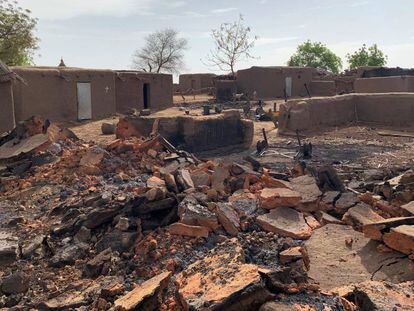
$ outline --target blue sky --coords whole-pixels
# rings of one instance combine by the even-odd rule
[[[385,51],[389,58],[388,66],[414,67],[414,1],[410,0],[292,0],[288,1],[276,0],[194,0],[18,0],[20,5],[33,11],[33,16],[39,18],[37,33],[41,40],[39,54],[35,59],[37,65],[57,65],[62,56],[68,66],[96,68],[127,69],[131,67],[131,57],[134,51],[143,45],[145,35],[153,31],[167,27],[175,27],[189,42],[189,49],[185,54],[186,72],[220,72],[204,65],[201,60],[205,58],[213,44],[209,34],[212,28],[216,28],[223,22],[231,22],[242,14],[255,35],[260,36],[253,53],[258,59],[241,62],[236,69],[246,68],[255,65],[285,65],[289,57],[295,50],[298,44],[308,39],[321,41],[343,58],[346,67],[344,55],[355,50],[364,43],[369,45],[376,43]]]

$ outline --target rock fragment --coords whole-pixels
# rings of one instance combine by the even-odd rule
[[[266,188],[261,190],[259,196],[259,200],[262,208],[269,209],[274,209],[278,207],[296,207],[300,203],[301,199],[300,194],[296,192],[286,188]]]

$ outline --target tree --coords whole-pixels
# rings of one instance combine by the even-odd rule
[[[38,48],[38,44],[39,40],[34,33],[37,22],[36,18],[31,17],[31,11],[18,6],[17,2],[8,0],[0,0],[0,59],[8,65],[10,66],[27,65],[33,65],[33,54]]]
[[[179,38],[177,30],[168,28],[163,30],[154,32],[145,38],[145,46],[142,48],[136,51],[133,57],[133,67],[148,72],[154,72],[159,73],[161,72],[176,73],[184,66],[183,57],[184,59],[184,52],[187,48],[188,43],[186,39],[182,38]]]
[[[214,41],[214,48],[207,57],[207,61],[210,65],[218,68],[223,71],[230,71],[234,76],[234,69],[237,62],[242,59],[254,58],[250,53],[258,37],[256,36],[252,37],[250,36],[251,28],[244,25],[244,20],[241,14],[238,20],[232,23],[224,23],[217,29],[212,30],[211,35]]]
[[[377,43],[368,48],[365,44],[359,49],[352,54],[347,54],[347,60],[351,69],[357,68],[363,66],[383,66],[386,64],[388,57],[378,48]]]
[[[288,66],[292,66],[309,67],[322,68],[330,71],[334,73],[338,73],[342,67],[342,63],[341,58],[336,55],[323,44],[320,42],[312,42],[309,40],[298,46],[295,54],[293,54],[288,62]]]

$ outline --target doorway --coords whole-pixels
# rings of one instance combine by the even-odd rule
[[[91,95],[91,84],[89,83],[77,83],[77,92],[78,114],[78,120],[88,120],[92,119]]]
[[[285,83],[286,97],[291,97],[292,95],[292,78],[290,77],[286,77],[285,79]]]
[[[150,84],[148,83],[144,83],[143,88],[143,93],[144,109],[148,109],[150,105]]]

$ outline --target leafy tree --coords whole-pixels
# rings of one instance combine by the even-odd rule
[[[383,66],[387,63],[388,56],[383,53],[378,47],[377,44],[375,44],[368,48],[365,44],[359,49],[352,54],[347,54],[347,60],[351,69],[357,68],[363,66]]]
[[[0,59],[8,65],[10,66],[29,65],[33,64],[33,54],[38,48],[38,44],[39,40],[34,33],[37,22],[36,18],[31,17],[31,11],[23,8],[19,7],[16,1],[4,0],[0,0]]]
[[[145,38],[146,43],[144,47],[136,51],[133,57],[133,68],[139,69],[148,72],[154,72],[158,73],[162,72],[177,73],[184,65],[184,52],[187,48],[188,43],[186,39],[182,38],[179,38],[177,30],[168,28],[163,30],[154,32]]]
[[[338,73],[342,67],[342,63],[341,58],[336,55],[323,44],[320,42],[312,42],[309,40],[298,46],[295,54],[293,54],[288,62],[288,66],[292,66],[309,67],[322,68],[330,71],[334,73]]]
[[[242,59],[255,58],[251,55],[251,51],[254,46],[255,42],[258,38],[257,36],[252,37],[250,36],[251,28],[244,25],[244,20],[242,15],[240,15],[238,20],[232,23],[224,23],[217,29],[212,30],[211,36],[213,37],[215,47],[210,52],[207,57],[207,61],[209,65],[216,67],[224,71],[230,71],[234,76],[234,69],[237,62]]]

